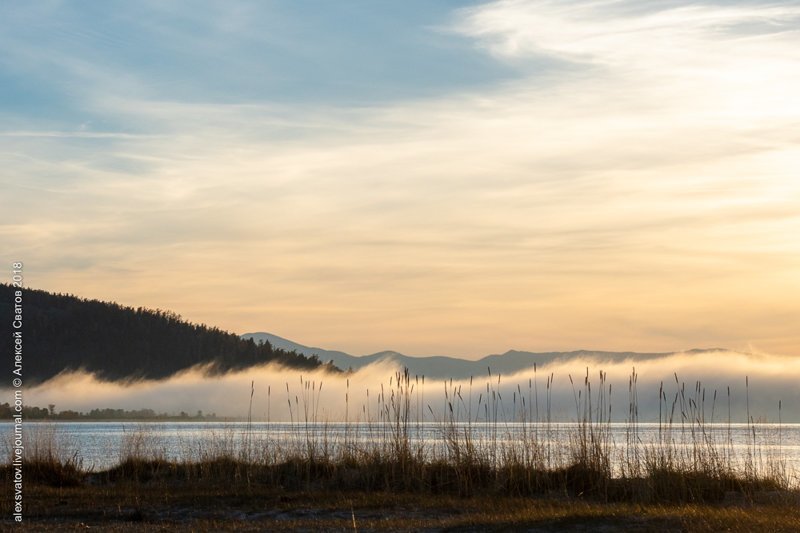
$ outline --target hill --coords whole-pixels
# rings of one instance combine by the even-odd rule
[[[318,358],[274,347],[267,341],[259,342],[243,339],[237,335],[214,327],[187,322],[174,312],[122,306],[116,303],[85,299],[70,295],[52,293],[40,290],[25,289],[23,295],[23,337],[24,377],[27,385],[45,381],[63,371],[83,369],[109,381],[140,379],[162,379],[196,365],[208,364],[210,373],[221,373],[272,361],[288,367],[311,369],[322,365]],[[11,339],[14,288],[0,283],[0,338]]]
[[[305,346],[270,333],[260,332],[244,334],[243,338],[257,342],[269,342],[274,346],[310,356],[315,355],[323,362],[330,362],[339,368],[357,370],[373,363],[388,361],[407,368],[412,375],[423,375],[430,378],[455,379],[463,379],[486,374],[489,367],[494,374],[508,375],[530,368],[535,364],[541,368],[549,364],[579,359],[591,360],[601,364],[625,361],[631,359],[640,361],[659,358],[672,355],[668,352],[650,353],[579,350],[566,352],[533,352],[510,350],[502,354],[489,355],[477,360],[467,360],[446,356],[409,356],[393,351],[384,351],[362,356],[355,356],[343,352]],[[712,349],[695,349],[685,352],[697,354],[721,351],[720,348]]]

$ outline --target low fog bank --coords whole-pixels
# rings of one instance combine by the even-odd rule
[[[453,407],[453,413],[461,421],[493,419],[495,411],[500,420],[538,420],[572,421],[582,414],[588,397],[595,419],[602,395],[604,418],[610,410],[613,421],[624,421],[629,418],[631,398],[635,395],[639,421],[659,421],[659,409],[667,418],[675,402],[675,422],[681,422],[681,403],[688,407],[693,401],[707,422],[727,422],[729,409],[732,423],[747,422],[748,401],[750,416],[757,421],[800,422],[800,360],[791,357],[723,351],[702,354],[682,353],[642,361],[630,360],[612,363],[583,359],[531,368],[511,375],[484,374],[461,380],[436,380],[410,375],[398,390],[397,374],[403,370],[390,362],[376,363],[352,373],[334,374],[319,370],[311,372],[286,369],[271,364],[221,376],[208,377],[200,366],[163,381],[145,381],[126,385],[103,382],[86,373],[65,373],[43,384],[24,390],[24,404],[40,406],[55,404],[57,410],[88,411],[95,408],[136,409],[149,408],[159,412],[215,413],[219,416],[247,418],[252,394],[252,418],[257,421],[287,421],[291,420],[348,421],[380,420],[381,411],[398,404],[401,393],[407,396],[411,419],[438,420]],[[636,374],[635,387],[631,387],[633,368]],[[605,377],[601,396],[601,371]],[[658,393],[663,390],[661,406]]]

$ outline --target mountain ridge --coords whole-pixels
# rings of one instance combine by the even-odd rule
[[[212,326],[188,322],[172,311],[126,306],[122,304],[29,288],[19,289],[0,282],[0,337],[11,339],[14,333],[24,334],[24,367],[26,385],[42,383],[64,372],[81,371],[93,374],[103,381],[118,382],[165,379],[190,368],[202,366],[207,374],[219,375],[261,364],[272,363],[303,369],[314,369],[320,366],[319,360],[243,339],[238,335]],[[15,313],[15,297],[24,304],[24,317],[19,328],[13,327]]]
[[[659,358],[679,353],[700,354],[728,351],[723,348],[692,349],[683,351],[667,352],[616,352],[584,349],[565,352],[532,352],[517,350],[509,350],[501,354],[491,354],[476,360],[468,360],[450,356],[409,356],[395,351],[387,350],[360,356],[353,355],[340,351],[306,346],[282,337],[266,332],[255,332],[242,335],[244,339],[252,339],[256,342],[263,340],[278,348],[309,356],[315,355],[324,363],[332,361],[334,365],[343,370],[356,370],[378,362],[396,362],[399,366],[408,367],[410,374],[438,378],[462,379],[487,373],[488,369],[497,374],[512,374],[536,365],[542,367],[553,363],[588,358],[593,359],[600,363],[618,362],[631,359],[646,360]]]

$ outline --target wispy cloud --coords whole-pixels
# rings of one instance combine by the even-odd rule
[[[116,132],[68,131],[55,131],[37,130],[23,131],[0,131],[0,137],[37,138],[57,138],[100,139],[132,139],[153,138],[154,136],[148,135],[135,134]],[[164,138],[166,136],[156,136]]]

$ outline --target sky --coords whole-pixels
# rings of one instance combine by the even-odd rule
[[[267,331],[301,343],[360,354],[390,349],[413,355],[450,355],[470,358],[507,351],[605,350],[668,351],[709,347],[800,356],[800,2],[556,1],[435,2],[309,1],[40,1],[0,4],[0,241],[5,262],[24,261],[28,287],[177,312],[186,319],[241,333]]]

